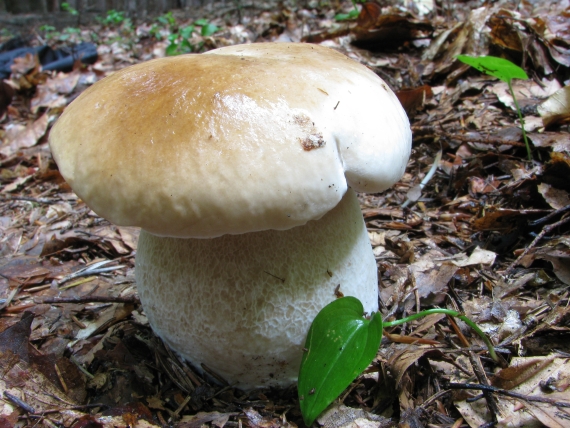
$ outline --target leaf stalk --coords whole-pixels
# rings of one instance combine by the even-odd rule
[[[512,84],[510,78],[507,82],[509,89],[514,101],[521,125],[522,132],[527,152],[528,160],[531,161],[532,159],[530,147],[527,137],[525,127],[525,122],[520,108],[513,89]]]
[[[499,360],[492,343],[478,325],[464,315],[456,311],[445,309],[437,308],[423,311],[398,320],[388,322],[384,320],[384,327],[390,327],[399,325],[433,314],[446,314],[458,318],[464,322],[478,334],[484,342],[488,349],[491,358],[497,363]]]

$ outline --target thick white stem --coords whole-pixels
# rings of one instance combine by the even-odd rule
[[[208,239],[182,239],[158,237],[142,231],[137,252],[136,265],[137,286],[145,311],[154,330],[168,345],[199,368],[203,362],[231,383],[246,389],[268,385],[287,386],[296,380],[306,333],[318,311],[334,299],[337,286],[343,294],[358,297],[368,312],[378,310],[377,269],[356,195],[349,190],[337,207],[320,219],[286,231],[266,231]]]

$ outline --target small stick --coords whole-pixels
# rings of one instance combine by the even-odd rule
[[[4,391],[4,397],[17,406],[21,408],[28,413],[34,414],[35,413],[35,409],[26,403],[22,400],[6,391]]]
[[[203,363],[202,362],[201,367],[201,368],[224,386],[228,386],[229,384],[225,379],[210,368]]]
[[[36,415],[41,415],[51,413],[56,413],[60,412],[64,410],[78,410],[94,408],[99,407],[105,407],[105,408],[109,407],[108,405],[101,403],[91,403],[93,404],[79,405],[59,408],[49,409],[41,411],[41,413],[36,413]]]
[[[64,390],[65,394],[69,393],[68,392],[68,388],[66,383],[58,366],[57,364],[58,363],[54,364],[55,370],[59,380]]]
[[[465,142],[484,144],[493,145],[491,144],[504,145],[508,145],[512,146],[525,147],[525,144],[519,142],[501,139],[502,138],[490,137],[486,136],[480,137],[471,136],[459,134],[448,134],[447,132],[443,132],[444,136],[449,139],[454,140]]]
[[[449,383],[444,386],[449,389],[458,389],[479,390],[502,395],[530,402],[539,402],[549,404],[557,407],[570,408],[570,403],[568,402],[557,401],[546,397],[530,396],[495,387],[490,385],[474,384]]]
[[[191,399],[192,398],[191,395],[188,395],[187,397],[180,405],[176,410],[173,414],[172,412],[170,419],[169,417],[169,422],[172,422],[175,421],[173,420],[178,418],[178,416],[183,409],[187,406]]]
[[[139,298],[133,295],[133,296],[122,297],[102,296],[93,296],[71,297],[48,297],[41,299],[36,299],[39,301],[36,303],[51,304],[70,303],[74,304],[95,303],[115,303],[136,304],[140,304]]]
[[[570,205],[568,205],[564,207],[553,211],[544,217],[528,223],[530,227],[531,226],[536,226],[544,223],[554,217],[567,211],[570,211]]]
[[[469,341],[466,338],[463,334],[455,321],[451,316],[447,314],[446,317],[452,328],[454,330],[463,346],[463,347],[468,348],[470,345]]]
[[[570,222],[570,217],[568,217],[544,227],[540,233],[536,237],[524,250],[517,258],[514,262],[512,262],[504,272],[502,276],[506,276],[511,273],[515,266],[519,264],[523,257],[527,255],[532,248],[534,248],[543,237],[554,229],[563,225]]]
[[[38,198],[19,196],[6,195],[2,195],[1,197],[0,195],[0,200],[4,202],[11,201],[21,201],[32,202],[40,204],[52,204],[57,202],[60,200],[55,200],[44,198]]]
[[[484,368],[481,362],[479,355],[473,352],[469,352],[469,358],[474,371],[475,375],[481,384],[486,385],[491,385],[485,373]],[[483,394],[487,404],[487,406],[491,414],[493,426],[498,423],[498,414],[500,414],[497,398],[488,391],[483,389]]]

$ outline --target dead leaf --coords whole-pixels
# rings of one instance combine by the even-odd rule
[[[427,100],[431,98],[433,94],[431,87],[427,85],[423,85],[423,86],[415,88],[405,89],[400,90],[395,93],[406,112],[409,116],[413,114],[417,111],[422,109]]]
[[[518,210],[508,209],[497,209],[495,210],[490,210],[486,211],[483,217],[478,218],[473,221],[473,227],[477,230],[496,230],[507,231],[516,227],[516,222],[524,219],[525,213]]]
[[[6,144],[0,149],[0,153],[6,156],[10,156],[22,149],[34,146],[40,138],[44,136],[48,125],[48,115],[44,113],[43,115],[28,125],[14,136],[12,140],[8,140]]]
[[[431,262],[431,266],[424,266],[425,259],[438,259],[443,255],[432,250],[416,262],[412,263],[409,268],[414,280],[414,284],[417,290],[419,297],[423,299],[429,299],[429,303],[433,304],[442,302],[446,295],[447,290],[447,286],[449,282],[458,269],[458,267],[450,262],[436,263]],[[426,305],[428,302],[424,302]]]
[[[382,428],[392,426],[392,422],[384,417],[367,412],[361,409],[350,408],[342,404],[337,404],[335,403],[322,413],[316,421],[324,428]]]
[[[544,99],[556,93],[561,87],[557,80],[549,80],[545,78],[542,80],[541,85],[532,80],[522,81],[524,80],[513,80],[512,86],[520,108],[536,104],[538,100]],[[498,80],[491,88],[491,91],[497,95],[499,101],[516,112],[516,107],[507,83]]]
[[[195,415],[183,417],[181,423],[177,426],[180,428],[199,428],[203,426],[208,423],[212,423],[214,425],[219,428],[223,428],[226,424],[230,417],[238,415],[240,413],[222,413],[215,411],[213,412],[199,412]]]
[[[11,85],[4,81],[0,81],[0,119],[4,115],[8,107],[11,103],[14,95],[14,90]]]
[[[565,152],[570,154],[570,134],[566,133],[554,132],[545,132],[540,134],[534,133],[530,134],[529,137],[535,147],[552,147],[553,152]]]
[[[494,264],[497,254],[491,251],[485,250],[477,246],[468,258],[465,254],[462,260],[456,261],[451,261],[455,265],[461,267],[471,266],[480,264],[483,265],[491,266]]]
[[[555,401],[569,402],[568,389],[561,393],[550,393],[542,389],[541,385],[548,383],[550,379],[557,381],[570,378],[570,360],[553,356],[547,357],[514,357],[508,368],[500,370],[493,379],[498,385],[511,386],[508,390],[523,395],[547,399]],[[519,427],[523,428],[546,426],[550,428],[563,428],[568,426],[567,422],[570,417],[570,410],[565,407],[557,407],[552,404],[519,400],[497,394],[499,405],[501,413],[497,415],[499,419],[498,427]],[[484,400],[478,400],[474,402],[458,401],[454,403],[466,421],[472,427],[477,427],[488,421],[489,417],[488,411]]]
[[[538,190],[542,195],[548,204],[554,209],[560,209],[570,205],[570,194],[566,191],[557,189],[545,183],[538,184]]]
[[[565,86],[556,92],[540,105],[538,107],[538,111],[543,121],[545,127],[557,124],[567,123],[570,119],[570,86]]]
[[[363,25],[357,25],[353,31],[355,38],[354,42],[357,46],[364,47],[371,50],[383,50],[390,47],[397,47],[407,42],[426,37],[434,30],[430,22],[411,19],[407,16],[394,14],[380,14],[368,12],[368,9],[379,9],[378,5],[374,4],[367,8],[362,8],[359,18]]]

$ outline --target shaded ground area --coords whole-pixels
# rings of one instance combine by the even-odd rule
[[[431,12],[427,3],[388,4],[364,3],[357,19],[338,21],[334,15],[351,12],[352,4],[259,4],[218,7],[186,22],[175,14],[165,14],[156,20],[135,24],[119,14],[88,28],[38,29],[27,43],[57,47],[85,41],[98,45],[98,62],[59,73],[43,72],[33,55],[16,60],[9,81],[0,83],[0,257],[0,425],[115,426],[173,425],[182,426],[303,426],[294,386],[288,390],[239,391],[207,371],[200,375],[165,348],[151,332],[137,297],[133,272],[138,230],[113,226],[93,213],[64,183],[46,145],[49,129],[68,103],[90,84],[125,66],[170,54],[202,51],[237,43],[273,41],[310,41],[332,47],[369,66],[395,90],[410,116],[414,137],[413,153],[404,177],[392,190],[360,199],[380,273],[380,297],[383,316],[398,318],[434,306],[456,309],[474,319],[493,340],[503,360],[499,365],[488,358],[482,342],[463,324],[439,314],[388,331],[375,361],[318,423],[327,427],[352,426],[452,427],[485,425],[565,427],[570,423],[570,393],[568,289],[570,282],[570,139],[568,128],[570,113],[570,7],[567,1],[437,3]],[[516,109],[506,83],[484,75],[455,60],[458,54],[502,56],[525,68],[530,79],[512,81],[531,144],[532,160],[528,160]],[[433,177],[421,184],[432,169]]]

